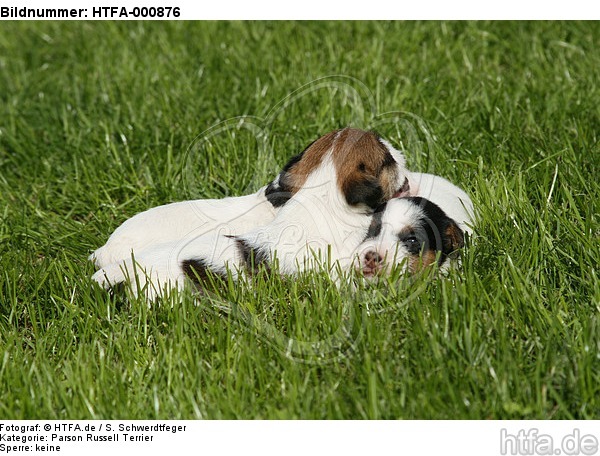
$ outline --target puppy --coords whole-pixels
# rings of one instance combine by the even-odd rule
[[[355,260],[358,252],[361,273],[368,278],[388,272],[394,264],[407,260],[407,266],[414,272],[434,262],[437,257],[442,269],[448,266],[454,252],[464,246],[464,234],[472,234],[473,206],[471,199],[464,191],[444,178],[435,175],[400,171],[401,175],[407,176],[407,180],[390,201],[381,205],[369,220],[370,225],[361,245],[349,257]],[[201,288],[210,274],[224,277],[229,273],[235,281],[242,275],[255,273],[261,266],[270,270],[274,256],[280,258],[281,245],[299,248],[306,232],[302,223],[293,224],[283,219],[278,221],[284,226],[277,246],[265,247],[264,241],[274,230],[275,222],[241,236],[225,236],[213,235],[201,237],[178,245],[163,245],[143,258],[145,264],[153,264],[157,266],[153,271],[155,278],[165,274],[166,269],[181,288],[187,277]],[[301,194],[290,205],[292,213],[299,214],[299,219],[313,220],[314,207],[309,205],[305,211],[297,212]],[[331,255],[330,260],[336,260],[345,272],[349,268],[347,259],[338,246],[337,252]],[[301,263],[279,263],[279,272],[293,274]],[[316,219],[324,227],[333,231],[328,215],[321,211],[322,216]],[[157,259],[168,255],[167,251],[179,253],[172,256],[168,267]],[[403,163],[402,156],[387,143],[382,141],[398,161]],[[357,239],[347,236],[343,243],[346,249],[350,249]],[[346,229],[351,231],[357,229],[362,235],[364,227],[353,223]],[[320,197],[308,199],[313,203],[321,201]],[[329,245],[336,244],[336,239],[329,239]],[[403,198],[409,194],[417,197]],[[283,179],[291,179],[288,174]]]
[[[100,269],[130,258],[132,254],[137,257],[144,250],[154,245],[168,242],[187,237],[194,237],[213,231],[219,231],[225,234],[241,233],[269,221],[274,218],[276,208],[268,199],[265,186],[257,192],[246,196],[178,202],[156,207],[138,214],[127,220],[115,230],[106,243],[91,254],[90,259]]]
[[[238,280],[241,274],[245,275],[250,270],[245,267],[251,263],[246,259],[240,245],[233,236],[211,233],[199,236],[153,245],[143,250],[134,258],[130,258],[104,266],[93,275],[92,279],[104,287],[109,288],[120,283],[125,283],[136,297],[140,292],[149,303],[168,293],[173,289],[183,290],[188,279],[202,289],[206,287],[209,274],[226,278],[229,273],[234,280]]]
[[[360,262],[357,270],[368,278],[389,273],[396,265],[404,265],[410,273],[414,273],[436,262],[442,267],[446,265],[450,256],[464,245],[464,234],[456,222],[452,219],[437,205],[426,199],[419,197],[406,197],[392,200],[387,203],[384,210],[376,213],[364,242],[358,248]]]
[[[408,177],[410,185],[412,197],[399,198],[391,200],[381,207],[374,215],[367,235],[363,243],[357,248],[358,264],[355,268],[363,275],[368,278],[388,273],[396,265],[403,263],[410,272],[415,272],[437,261],[442,270],[447,268],[453,253],[464,246],[464,234],[472,234],[473,214],[473,205],[468,195],[461,189],[442,177],[419,173],[409,173]]]
[[[217,232],[224,235],[240,234],[268,223],[274,219],[276,213],[303,185],[308,176],[316,166],[316,158],[309,145],[306,150],[292,158],[273,181],[253,194],[244,196],[219,199],[203,199],[173,203],[152,208],[133,216],[116,229],[105,244],[90,255],[89,259],[100,269],[130,259],[133,254],[136,258],[145,250],[154,246],[184,239],[190,240],[205,234]]]
[[[276,257],[279,272],[283,274],[293,274],[297,272],[323,266],[329,267],[337,263],[343,269],[348,267],[352,260],[352,253],[366,235],[374,210],[384,201],[409,193],[407,174],[403,155],[374,133],[348,128],[322,137],[307,152],[307,161],[312,167],[294,176],[299,183],[292,185],[299,189],[269,224],[236,237],[246,256],[253,257],[254,261],[272,263]]]
[[[326,135],[313,142],[304,152],[290,161],[275,180],[265,188],[269,203],[278,208],[273,220],[236,237],[219,233],[162,243],[137,255],[134,263],[130,258],[102,267],[93,278],[107,287],[137,275],[139,281],[142,270],[149,299],[170,286],[182,288],[185,276],[193,280],[206,276],[207,269],[222,275],[230,268],[236,279],[239,271],[251,271],[261,263],[271,266],[277,257],[278,273],[289,274],[316,267],[319,257],[323,265],[338,262],[342,268],[350,266],[354,250],[366,236],[374,210],[390,198],[402,196],[408,193],[408,182],[403,155],[372,132],[346,128]]]

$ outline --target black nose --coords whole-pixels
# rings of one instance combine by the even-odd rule
[[[368,251],[365,255],[365,261],[368,266],[373,267],[381,263],[382,263],[383,259],[380,254],[374,251]]]

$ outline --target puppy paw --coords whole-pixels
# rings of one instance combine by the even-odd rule
[[[125,284],[127,290],[135,297],[142,296],[150,303],[154,301],[158,298],[168,296],[173,289],[183,290],[185,281],[183,272],[180,267],[167,267],[171,265],[159,264],[145,264],[141,262],[129,260],[119,262],[110,264],[103,267],[93,274],[92,279],[105,289],[110,289],[121,283]]]
[[[106,265],[97,271],[92,275],[92,279],[105,289],[109,289],[113,286],[125,281],[125,276],[124,271],[119,263],[114,263]]]
[[[123,242],[108,242],[103,246],[94,251],[88,258],[96,267],[100,268],[131,258],[133,251],[131,244],[126,238]]]

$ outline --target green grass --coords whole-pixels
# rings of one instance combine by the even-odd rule
[[[4,23],[0,37],[0,412],[3,419],[40,418],[600,418],[600,227],[599,223],[600,177],[600,27],[598,23],[286,23]],[[444,278],[400,278],[370,289],[335,289],[324,274],[310,274],[294,280],[271,277],[246,286],[225,288],[195,306],[187,295],[181,304],[150,308],[121,294],[110,296],[89,281],[94,268],[85,259],[123,220],[149,207],[183,199],[244,194],[265,183],[290,156],[324,132],[347,125],[375,129],[404,149],[410,168],[444,175],[470,192],[479,213],[476,241],[464,252],[463,267]],[[197,135],[224,121],[204,142]],[[265,132],[258,142],[250,126]]]

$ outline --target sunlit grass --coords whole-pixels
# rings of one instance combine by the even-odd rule
[[[6,418],[600,418],[599,164],[600,92],[599,26],[595,23],[30,23],[5,23],[0,41],[0,395],[0,416]],[[463,254],[462,267],[445,277],[395,277],[374,286],[334,287],[326,274],[308,274],[297,278],[259,277],[245,287],[229,283],[194,304],[188,293],[152,308],[121,293],[110,295],[91,284],[92,265],[85,259],[125,219],[150,207],[181,199],[245,194],[263,184],[294,154],[319,135],[345,125],[374,129],[404,149],[409,168],[441,174],[470,192],[478,212],[476,235]]]

